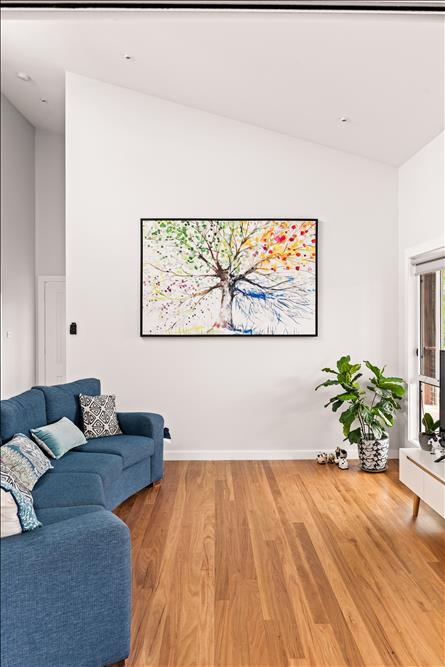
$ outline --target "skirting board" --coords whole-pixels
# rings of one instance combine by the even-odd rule
[[[202,460],[306,460],[315,460],[316,456],[321,450],[247,450],[175,450],[173,444],[164,450],[164,460],[169,461]],[[348,458],[353,460],[358,458],[357,452],[357,448],[348,448]],[[389,458],[394,459],[399,459],[399,454],[398,449],[389,449]]]

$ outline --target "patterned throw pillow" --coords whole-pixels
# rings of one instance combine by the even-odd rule
[[[18,507],[12,493],[1,488],[0,489],[1,506],[0,535],[1,538],[10,536],[16,534],[20,534],[22,530],[18,514]]]
[[[17,434],[6,444],[0,447],[0,451],[1,465],[9,469],[12,473],[27,489],[32,490],[36,483],[44,473],[53,468],[53,467],[48,459],[34,442],[23,434]]]
[[[93,438],[117,435],[122,433],[117,418],[115,410],[115,396],[111,395],[91,396],[80,394],[79,399],[82,413],[85,437],[90,439]]]
[[[20,523],[21,528],[23,532],[32,530],[42,525],[37,518],[34,510],[32,494],[15,476],[7,467],[2,465],[0,480],[0,488],[12,495],[17,507],[17,513]],[[2,529],[2,537],[8,535],[3,535]]]

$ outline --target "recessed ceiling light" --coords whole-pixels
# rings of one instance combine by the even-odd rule
[[[339,119],[341,123],[345,123],[350,122],[350,119],[349,118],[345,116],[341,116]]]
[[[128,61],[134,60],[133,59],[133,58],[130,54],[126,53],[124,55],[123,53],[123,58]]]
[[[23,81],[27,82],[31,81],[31,77],[27,73],[20,71],[16,73],[17,78],[18,78]]]
[[[44,98],[40,98],[41,103],[48,103],[48,100]]]

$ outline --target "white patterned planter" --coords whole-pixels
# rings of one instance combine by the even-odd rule
[[[382,472],[387,469],[389,448],[389,438],[379,440],[371,439],[366,439],[358,444],[358,452],[362,470],[368,472]]]

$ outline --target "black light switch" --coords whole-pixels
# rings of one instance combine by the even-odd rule
[[[77,323],[73,322],[70,325],[69,329],[69,333],[72,335],[76,335],[77,333]]]

